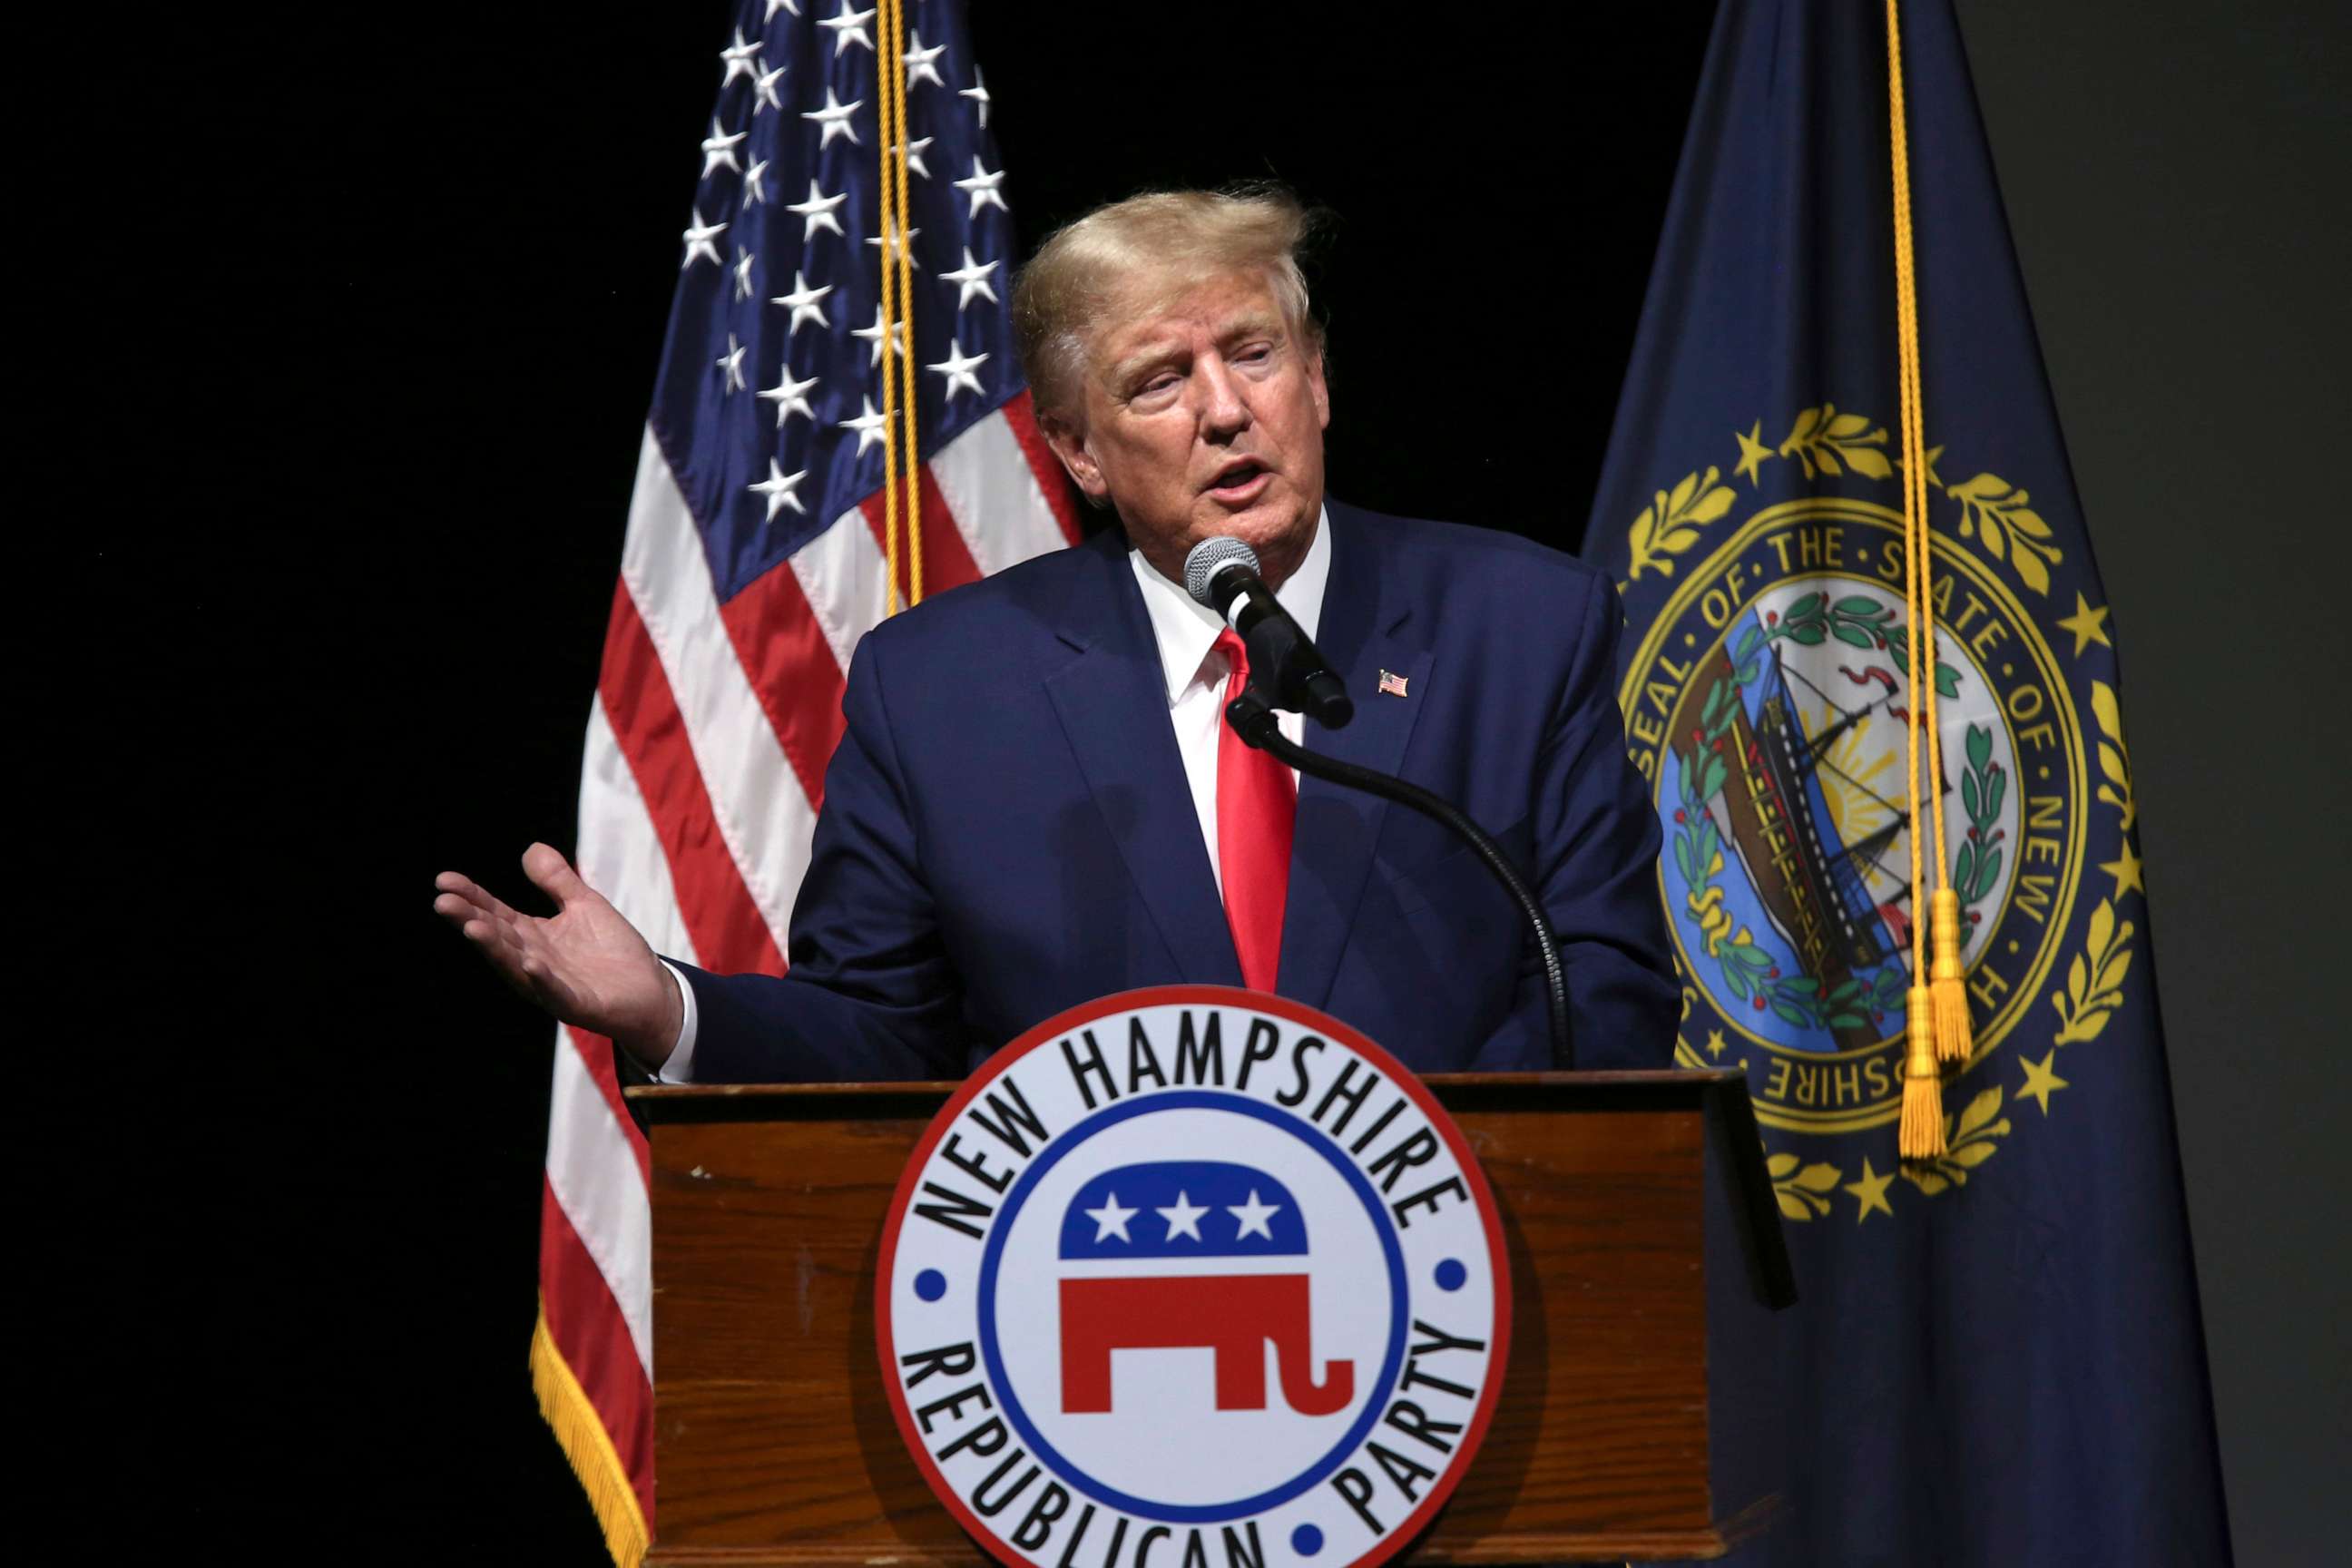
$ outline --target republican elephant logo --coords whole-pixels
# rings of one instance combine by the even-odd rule
[[[1108,1413],[1113,1409],[1112,1360],[1114,1352],[1204,1348],[1212,1352],[1214,1405],[1220,1411],[1262,1411],[1267,1406],[1266,1345],[1272,1344],[1281,1399],[1300,1415],[1325,1416],[1348,1408],[1355,1394],[1354,1362],[1335,1359],[1317,1376],[1307,1226],[1299,1206],[1283,1183],[1247,1164],[1182,1161],[1125,1164],[1095,1175],[1068,1201],[1060,1237],[1061,1404],[1066,1414]]]

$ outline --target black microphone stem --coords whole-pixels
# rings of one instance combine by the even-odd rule
[[[1226,720],[1244,741],[1305,774],[1360,790],[1409,807],[1441,823],[1467,842],[1518,906],[1534,936],[1544,973],[1555,1066],[1572,1060],[1565,976],[1555,937],[1540,902],[1496,841],[1468,815],[1438,795],[1400,778],[1368,768],[1310,752],[1282,735],[1276,712],[1253,689],[1247,689],[1226,708]]]

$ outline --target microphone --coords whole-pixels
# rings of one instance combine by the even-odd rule
[[[1304,713],[1327,729],[1341,729],[1352,719],[1352,703],[1338,676],[1261,578],[1258,558],[1249,544],[1231,537],[1213,537],[1197,543],[1187,555],[1183,570],[1186,589],[1197,602],[1217,613],[1244,640],[1253,674],[1276,706]]]

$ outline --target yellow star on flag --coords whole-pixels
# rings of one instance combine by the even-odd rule
[[[2049,1095],[2070,1085],[2055,1074],[2053,1061],[2057,1050],[2054,1047],[2038,1062],[2020,1057],[2021,1064],[2026,1075],[2026,1082],[2019,1092],[2021,1098],[2032,1098],[2039,1103],[2045,1116],[2049,1114]]]
[[[1711,1056],[1719,1059],[1727,1047],[1722,1030],[1709,1030],[1707,1040],[1707,1048]]]
[[[1893,1212],[1885,1194],[1896,1175],[1893,1170],[1883,1175],[1874,1173],[1869,1159],[1865,1156],[1860,1179],[1856,1183],[1844,1184],[1843,1190],[1857,1197],[1859,1207],[1857,1225],[1865,1220],[1874,1211],[1885,1213],[1892,1219]]]
[[[1744,434],[1734,432],[1743,456],[1735,468],[1735,475],[1749,479],[1752,488],[1759,484],[1759,472],[1762,461],[1769,459],[1775,455],[1769,447],[1760,442],[1760,419],[1752,425],[1750,432]]]
[[[2113,647],[2104,625],[2111,610],[2105,606],[2094,608],[2078,590],[2076,596],[2076,609],[2073,616],[2059,619],[2055,624],[2074,634],[2075,641],[2074,654],[2079,658],[2093,642]]]
[[[2099,868],[2115,879],[2115,897],[2119,900],[2127,892],[2135,891],[2146,896],[2142,877],[2143,862],[2137,855],[2130,840],[2127,837],[2124,841],[2120,858],[2101,864]]]

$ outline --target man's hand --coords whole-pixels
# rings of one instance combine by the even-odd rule
[[[658,1068],[672,1052],[684,1014],[676,981],[635,929],[581,879],[560,853],[543,843],[533,843],[521,858],[525,873],[556,905],[557,914],[545,919],[520,913],[457,872],[438,875],[434,910],[455,925],[515,991],[566,1023],[609,1037],[648,1068]]]

